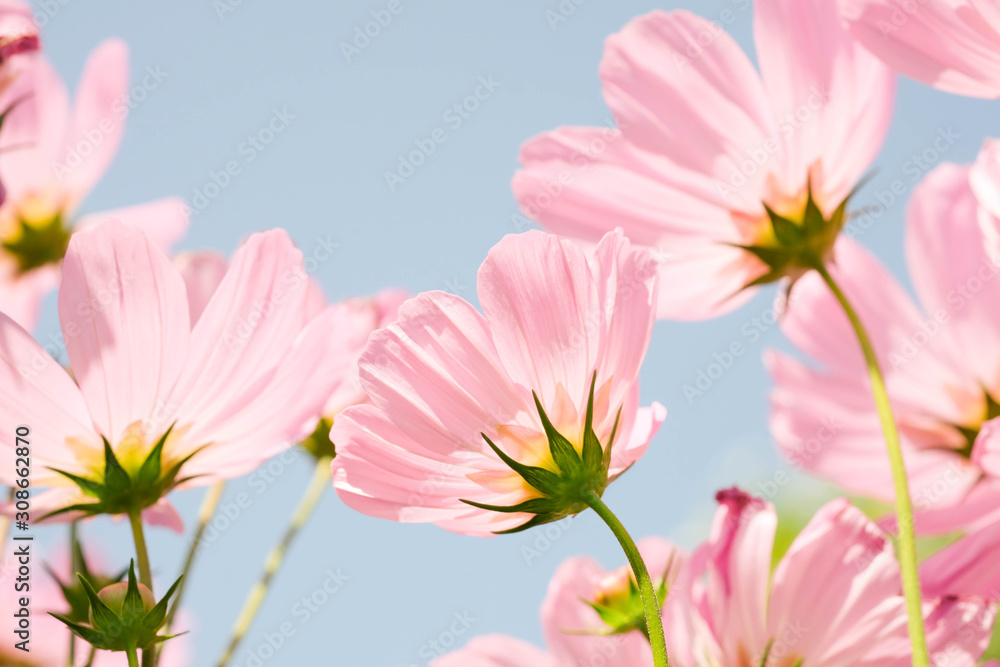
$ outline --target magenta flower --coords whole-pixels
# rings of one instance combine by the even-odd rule
[[[811,665],[815,667],[903,667],[911,664],[904,599],[900,592],[898,566],[888,536],[845,500],[835,500],[821,509],[794,542],[772,573],[772,548],[777,520],[772,505],[734,489],[718,493],[719,507],[710,536],[668,580],[670,589],[663,615],[672,665],[687,667]],[[540,665],[555,667],[600,664],[610,667],[636,667],[653,664],[641,632],[597,637],[593,633],[611,629],[605,619],[616,618],[603,603],[614,598],[616,575],[600,578],[600,568],[588,560],[576,559],[561,567],[550,587],[542,614],[550,649],[548,654],[517,640],[496,636],[475,640],[463,650],[436,661],[433,667],[526,667]],[[946,595],[923,604],[933,664],[974,665],[988,644],[997,606],[981,597]],[[669,544],[650,540],[644,544],[651,571],[663,573],[669,560]]]
[[[843,223],[843,206],[880,148],[890,121],[894,91],[893,73],[854,42],[840,24],[835,3],[824,0],[760,0],[755,3],[755,36],[761,73],[718,24],[683,11],[655,12],[634,20],[608,40],[600,70],[605,98],[613,112],[619,129],[564,127],[529,140],[520,151],[524,168],[515,175],[512,186],[524,213],[554,232],[593,242],[619,224],[633,242],[658,249],[665,258],[660,271],[665,289],[660,292],[659,316],[686,319],[708,318],[736,308],[752,295],[747,286],[800,274],[804,261],[824,261]]]
[[[906,75],[945,91],[975,97],[1000,98],[1000,9],[993,0],[840,0],[843,14],[857,39],[889,65]]]
[[[1000,507],[1000,439],[991,420],[1000,415],[1000,281],[981,222],[985,212],[970,187],[970,168],[946,163],[931,172],[915,191],[907,214],[906,256],[919,304],[915,303],[895,279],[875,258],[855,244],[845,241],[838,251],[838,263],[833,269],[869,327],[900,428],[914,506],[923,515],[916,525],[924,531],[950,531]],[[791,341],[819,363],[816,368],[779,353],[769,353],[767,363],[777,385],[772,396],[771,432],[792,464],[831,480],[852,492],[890,502],[893,498],[890,467],[885,457],[878,416],[868,397],[869,386],[862,356],[851,342],[849,325],[828,290],[810,275],[796,287],[795,303],[781,322]]]
[[[336,381],[339,362],[326,356],[333,323],[329,310],[305,323],[308,286],[301,255],[281,229],[253,235],[235,255],[230,268],[196,323],[191,327],[184,281],[162,252],[135,227],[111,221],[73,235],[64,263],[58,308],[72,377],[21,327],[0,314],[0,446],[13,457],[15,427],[26,424],[32,432],[32,488],[52,487],[31,501],[36,520],[46,512],[71,510],[73,515],[147,510],[147,519],[176,527],[179,521],[161,498],[172,488],[202,485],[242,475],[311,432]],[[15,470],[0,471],[0,482],[13,484]]]
[[[37,26],[33,19],[31,6],[19,0],[0,0],[0,90],[1,92],[17,73],[10,70],[8,66],[18,55],[38,51],[40,47],[40,41]]]
[[[565,499],[585,487],[598,493],[641,456],[665,415],[661,405],[638,408],[638,373],[651,335],[656,298],[656,265],[646,252],[634,249],[619,233],[607,234],[590,256],[575,245],[538,232],[507,236],[491,252],[478,273],[478,289],[483,315],[462,298],[441,292],[427,292],[401,305],[397,322],[372,334],[360,363],[360,378],[373,404],[347,408],[335,419],[331,435],[339,453],[333,465],[335,487],[344,503],[364,513],[397,521],[432,522],[451,531],[477,535],[522,528],[583,510]],[[568,469],[578,476],[567,482]],[[513,507],[524,511],[493,511]]]
[[[158,246],[165,249],[185,233],[188,215],[182,201],[173,197],[103,213],[78,217],[79,206],[104,174],[118,149],[133,101],[130,97],[127,47],[121,41],[111,40],[102,43],[89,57],[78,87],[76,105],[71,111],[65,86],[49,63],[42,57],[32,58],[11,86],[0,94],[0,111],[13,107],[0,132],[0,178],[7,195],[0,209],[0,311],[29,329],[33,325],[41,297],[58,283],[58,269],[73,229],[81,229],[112,219],[139,226]]]

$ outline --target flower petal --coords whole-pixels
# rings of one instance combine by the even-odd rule
[[[775,161],[783,191],[792,197],[803,189],[805,176],[812,171],[813,185],[829,215],[849,195],[881,148],[891,120],[895,87],[894,73],[860,46],[841,25],[836,4],[828,0],[758,0],[755,4],[754,32],[760,66],[767,93],[776,114],[783,120],[781,127],[785,152]]]
[[[560,667],[558,663],[541,649],[517,639],[500,635],[489,635],[473,639],[462,649],[438,658],[431,663],[431,667]]]
[[[155,413],[167,408],[167,398],[184,365],[190,330],[184,283],[166,257],[137,229],[112,221],[73,236],[63,264],[63,277],[59,297],[59,311],[70,362],[98,431],[116,444],[130,425],[152,419]],[[157,422],[151,437],[158,436],[167,426]]]
[[[917,4],[903,0],[840,0],[842,12],[854,35],[863,45],[893,68],[909,76],[945,91],[965,95],[988,98],[1000,97],[1000,25],[995,10],[983,12],[982,7],[991,5],[973,0],[926,0]]]

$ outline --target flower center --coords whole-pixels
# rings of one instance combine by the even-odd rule
[[[40,194],[32,194],[14,204],[13,218],[0,223],[0,247],[13,258],[21,275],[50,264],[58,264],[64,258],[69,242],[71,233],[64,223],[62,208],[50,197]]]

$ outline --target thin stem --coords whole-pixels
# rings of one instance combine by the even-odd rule
[[[96,647],[91,646],[89,654],[88,659],[84,667],[92,667],[94,661],[96,656]]]
[[[139,570],[140,582],[153,591],[150,566],[143,525],[140,510],[130,510],[128,515],[133,533],[137,556]]]
[[[140,667],[140,665],[137,654],[137,649],[131,646],[126,648],[126,653],[129,667]]]
[[[135,543],[141,582],[152,592],[153,588],[150,566],[140,509],[132,509],[128,514],[132,529]],[[156,652],[152,650],[143,650],[142,667],[155,667],[155,660]]]
[[[602,518],[617,538],[627,557],[637,581],[644,610],[649,639],[656,667],[668,667],[669,665],[661,614],[654,587],[646,566],[634,541],[618,518],[595,492],[589,491],[584,498],[585,502]]]
[[[78,542],[78,521],[72,521],[69,527],[70,539],[71,563],[70,576],[72,580],[76,573],[82,571],[82,564],[80,563],[76,546]],[[76,663],[76,635],[71,633],[69,639],[70,642],[68,659],[70,667],[75,667]]]
[[[176,592],[175,600],[169,612],[165,622],[165,633],[168,634],[181,603],[190,572],[198,552],[201,539],[208,524],[215,512],[222,497],[226,482],[220,481],[209,488],[204,497],[198,513],[198,523],[190,544],[182,571],[183,578]]]
[[[875,402],[887,447],[894,482],[899,531],[898,548],[903,588],[907,606],[909,631],[913,652],[913,667],[930,667],[922,611],[912,505],[899,435],[881,369],[869,338],[859,317],[843,292],[825,266],[821,262],[815,267],[837,299],[850,321],[864,353]]]
[[[280,567],[288,548],[315,508],[323,492],[330,483],[330,465],[333,457],[326,456],[318,459],[312,479],[293,514],[284,534],[267,557],[264,572],[261,578],[250,591],[234,627],[231,639],[225,652],[217,663],[217,667],[225,667],[235,654],[238,647],[253,621],[265,597],[274,575]]]

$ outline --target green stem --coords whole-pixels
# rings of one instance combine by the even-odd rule
[[[141,514],[141,509],[132,509],[128,514],[132,529],[134,538],[141,582],[152,592],[153,586],[149,560]],[[155,667],[155,660],[156,650],[143,650],[142,667]]]
[[[881,369],[871,343],[859,317],[825,265],[819,263],[815,267],[837,299],[850,321],[864,353],[873,394],[887,447],[894,482],[899,531],[898,547],[903,589],[908,613],[908,623],[913,653],[913,667],[930,667],[923,618],[912,505],[899,435]]]
[[[618,518],[595,492],[589,491],[583,499],[605,522],[617,538],[627,557],[635,575],[643,605],[650,643],[656,667],[668,667],[669,665],[661,614],[654,587],[646,566],[634,541]]]
[[[333,457],[326,456],[318,459],[312,479],[293,514],[288,527],[278,544],[274,547],[267,557],[264,572],[261,578],[250,591],[233,629],[233,633],[226,650],[217,663],[217,667],[225,667],[232,658],[260,608],[274,575],[280,567],[288,548],[315,508],[323,492],[330,482],[330,465]]]
[[[70,575],[72,580],[76,573],[82,571],[82,565],[79,560],[77,548],[78,540],[78,521],[71,521],[69,528],[70,536],[71,564]],[[76,663],[76,635],[71,633],[69,639],[70,642],[68,659],[70,667],[75,667]]]
[[[126,653],[129,667],[140,667],[136,648],[132,646],[126,648]]]
[[[190,579],[189,575],[198,552],[201,539],[208,524],[215,512],[222,497],[226,482],[220,481],[209,488],[204,497],[198,513],[198,523],[190,544],[182,571],[183,578],[176,592],[175,600],[168,614],[165,622],[164,631],[168,634],[181,603],[182,597],[186,587],[186,582]]]

